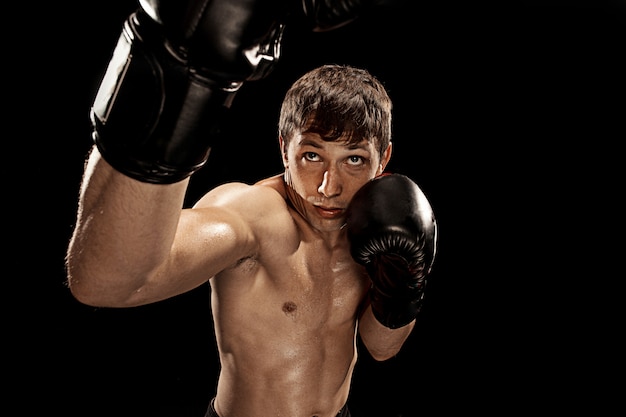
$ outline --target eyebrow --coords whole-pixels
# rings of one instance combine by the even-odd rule
[[[303,137],[299,142],[299,146],[303,146],[307,145],[318,149],[322,149],[323,147],[318,141],[314,141],[305,137]],[[364,144],[368,143],[367,140],[362,140],[362,141],[356,144],[352,143],[347,146],[348,149],[353,150],[358,150],[356,149],[367,151],[367,147]]]
[[[299,141],[299,145],[302,145],[300,146],[306,145],[311,146],[317,148],[322,148],[322,146],[317,142],[310,139],[304,138],[303,138]]]

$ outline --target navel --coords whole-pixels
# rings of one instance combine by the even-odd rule
[[[288,301],[284,303],[282,307],[282,310],[284,313],[289,315],[295,313],[296,309],[297,311],[297,306],[294,302],[290,301]]]

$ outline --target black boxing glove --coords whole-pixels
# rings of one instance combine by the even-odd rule
[[[347,233],[351,248],[351,254],[358,263],[364,265],[372,281],[370,295],[372,310],[376,319],[386,327],[393,329],[407,325],[417,317],[422,305],[427,276],[430,272],[434,261],[437,243],[437,225],[431,206],[421,189],[408,177],[397,174],[388,174],[377,177],[366,184],[355,194],[347,210]]]
[[[91,110],[94,141],[104,158],[117,170],[140,181],[154,183],[173,183],[186,178],[202,167],[208,158],[213,137],[234,96],[244,82],[263,78],[269,74],[279,58],[287,0],[142,0],[140,8],[127,19]]]
[[[332,30],[343,26],[353,21],[365,13],[375,11],[377,7],[397,7],[409,1],[410,0],[302,0],[303,11],[309,23],[314,31],[322,32]]]

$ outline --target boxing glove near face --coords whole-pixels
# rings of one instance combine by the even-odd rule
[[[396,173],[378,177],[365,184],[354,196],[348,208],[346,228],[352,255],[356,262],[365,267],[372,281],[370,296],[373,313],[379,322],[390,328],[399,328],[413,321],[421,309],[427,277],[431,270],[435,257],[437,242],[437,224],[430,204],[421,189],[408,177]]]

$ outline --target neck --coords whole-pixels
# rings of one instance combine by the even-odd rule
[[[300,196],[294,187],[289,170],[285,169],[283,176],[283,180],[285,185],[285,189],[288,203],[292,208],[298,212],[303,219],[307,220],[306,211],[304,207],[305,203],[304,199]]]

